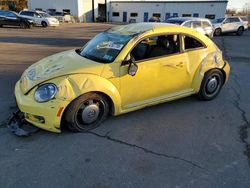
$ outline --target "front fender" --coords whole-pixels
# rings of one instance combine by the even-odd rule
[[[109,80],[99,76],[91,74],[72,74],[74,75],[65,76],[64,79],[60,78],[58,79],[62,81],[57,82],[58,89],[58,93],[56,97],[57,98],[63,100],[69,101],[70,102],[82,95],[89,92],[100,92],[105,94],[110,97],[113,103],[114,107],[114,115],[118,115],[121,111],[121,98],[118,90],[115,85],[110,82]]]

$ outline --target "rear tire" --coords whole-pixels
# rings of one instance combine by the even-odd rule
[[[95,93],[89,93],[81,96],[74,100],[67,108],[65,112],[63,117],[64,121],[64,125],[66,125],[69,129],[70,130],[74,132],[86,132],[95,128],[99,126],[104,119],[108,116],[109,110],[109,105],[108,101],[105,96]]]
[[[23,29],[24,29],[28,28],[27,24],[23,22],[20,23],[20,28]]]
[[[241,26],[242,27],[239,27],[236,33],[239,37],[240,36],[243,34],[244,30],[245,29]]]
[[[205,75],[201,84],[200,90],[198,94],[199,99],[204,100],[211,100],[215,98],[219,93],[223,85],[224,81],[223,73],[219,70],[218,69],[215,69],[208,71]]]
[[[218,29],[215,29],[214,34],[214,36],[220,36],[222,34],[222,30],[220,28],[216,28]]]
[[[42,21],[41,26],[42,24],[42,27],[46,28],[48,25],[45,21]]]

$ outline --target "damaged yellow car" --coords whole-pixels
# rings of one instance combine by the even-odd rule
[[[184,27],[169,24],[157,23],[139,23],[114,27],[99,34],[87,43],[83,48],[59,53],[43,59],[29,67],[15,86],[15,95],[18,106],[27,121],[40,128],[54,132],[61,132],[61,124],[66,125],[71,131],[83,132],[95,128],[110,114],[115,116],[121,114],[140,109],[144,107],[196,94],[202,99],[210,100],[216,97],[229,78],[230,66],[223,58],[221,51],[210,39],[194,30]]]

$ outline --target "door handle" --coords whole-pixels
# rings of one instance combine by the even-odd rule
[[[184,62],[180,62],[176,64],[170,63],[166,63],[162,65],[165,67],[169,67],[177,69],[178,68],[182,68],[184,66]]]
[[[184,63],[182,62],[178,62],[180,63],[176,64],[176,67],[180,68],[184,66]]]

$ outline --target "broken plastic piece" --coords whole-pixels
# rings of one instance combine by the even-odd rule
[[[13,133],[17,136],[24,137],[30,136],[31,135],[39,131],[39,128],[35,127],[31,125],[25,120],[24,115],[21,111],[17,111],[16,113],[13,113],[13,115],[10,119],[8,123],[8,127],[11,131]]]

